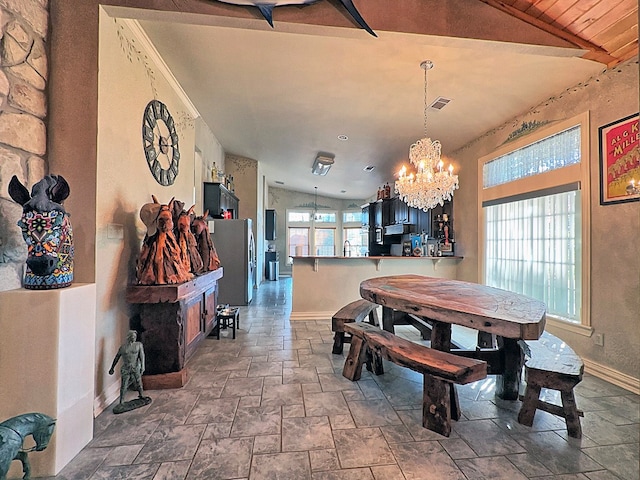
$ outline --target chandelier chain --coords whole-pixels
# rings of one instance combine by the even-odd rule
[[[427,117],[428,113],[427,96],[428,85],[427,72],[430,67],[427,66],[429,65],[425,65],[424,70],[424,137],[427,138]]]

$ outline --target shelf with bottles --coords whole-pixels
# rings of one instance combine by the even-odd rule
[[[225,187],[230,193],[235,193],[234,179],[232,175],[225,175],[223,171],[217,167],[216,163],[214,162],[211,169],[211,183],[216,183],[221,185]]]
[[[435,241],[435,256],[455,256],[455,238],[452,219],[450,213],[441,212],[443,213],[438,213],[433,216],[433,223],[432,236]]]

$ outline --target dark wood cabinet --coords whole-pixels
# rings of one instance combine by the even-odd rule
[[[362,213],[362,225],[363,229],[368,229],[370,225],[370,204],[366,204],[361,207]]]
[[[393,197],[391,198],[382,200],[382,226],[384,227],[394,225],[403,225],[415,223],[410,220],[412,220],[411,211],[416,209],[411,209],[400,197]]]
[[[386,199],[378,200],[362,206],[363,217],[362,221],[363,229],[368,232],[369,246],[369,255],[373,256],[389,254],[391,245],[400,243],[406,240],[408,234],[427,234],[441,251],[444,256],[453,254],[453,245],[450,251],[440,249],[440,240],[444,240],[447,235],[451,244],[455,243],[453,227],[453,210],[452,201],[445,202],[443,206],[437,206],[430,210],[426,211],[408,206],[399,196]]]
[[[393,201],[394,211],[394,216],[395,224],[407,224],[411,223],[409,214],[411,209],[409,207],[402,199],[398,197],[394,197]]]
[[[204,182],[203,187],[203,197],[204,209],[209,211],[209,215],[213,218],[224,218],[235,219],[239,218],[238,213],[239,199],[221,183],[211,182]]]
[[[272,241],[277,239],[277,215],[275,209],[265,209],[265,240]]]
[[[178,388],[184,385],[187,378],[185,365],[200,343],[211,331],[215,326],[218,280],[223,276],[223,268],[196,277],[191,281],[175,285],[138,285],[128,287],[126,294],[127,302],[140,305],[140,340],[145,348],[146,368],[144,377],[145,389],[170,388]]]
[[[370,219],[373,227],[379,228],[383,227],[383,201],[381,200],[370,204],[370,208],[373,212],[370,212]]]

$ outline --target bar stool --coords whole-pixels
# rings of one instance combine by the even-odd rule
[[[239,308],[235,307],[229,307],[228,305],[223,308],[217,310],[217,327],[216,336],[219,341],[220,337],[220,331],[223,327],[225,329],[231,327],[232,329],[232,338],[235,339],[236,337],[236,328],[239,328]]]

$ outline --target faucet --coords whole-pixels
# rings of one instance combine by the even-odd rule
[[[348,239],[344,241],[343,250],[343,256],[347,257],[348,255],[350,258],[351,254],[351,245]]]

